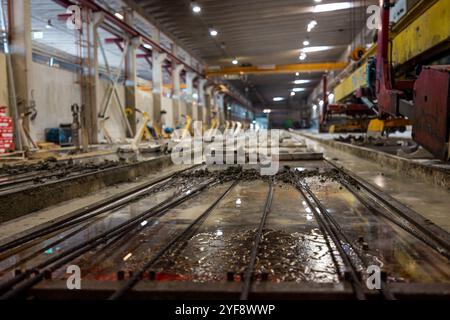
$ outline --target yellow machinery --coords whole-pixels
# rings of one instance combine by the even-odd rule
[[[407,126],[411,126],[413,124],[410,120],[402,118],[389,118],[391,119],[382,120],[378,119],[374,119],[370,121],[368,126],[367,133],[370,135],[375,135],[379,136],[383,135],[387,135],[391,132],[400,131],[405,131]]]

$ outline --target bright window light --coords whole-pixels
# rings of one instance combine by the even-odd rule
[[[333,11],[349,9],[353,7],[352,6],[351,2],[341,2],[339,3],[333,3],[316,5],[314,8],[313,12],[316,13]]]
[[[310,47],[304,48],[300,51],[303,53],[311,53],[316,52],[325,51],[329,50],[333,48],[332,46],[316,46],[314,47]]]

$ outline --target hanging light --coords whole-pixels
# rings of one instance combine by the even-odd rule
[[[193,12],[198,14],[199,13],[203,10],[202,9],[196,2],[192,2],[191,4],[191,8]]]
[[[215,28],[211,28],[210,27],[209,32],[212,37],[214,37],[218,36],[218,32]]]

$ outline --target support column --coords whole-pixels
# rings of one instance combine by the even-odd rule
[[[163,53],[162,55],[155,50],[153,50],[152,67],[152,75],[153,97],[153,108],[152,117],[153,123],[159,123],[161,114],[162,103],[163,85],[163,78],[162,65],[167,57],[167,54]]]
[[[205,98],[204,113],[205,111],[204,120],[205,122],[207,127],[209,127],[211,126],[212,116],[212,110],[213,106],[211,102],[213,93],[213,86],[210,86],[206,88],[205,93]]]
[[[182,95],[181,86],[181,73],[184,68],[183,64],[178,65],[174,63],[172,69],[173,94],[172,96],[173,102],[173,121],[174,129],[179,122],[180,118],[180,113],[181,93]]]
[[[104,15],[99,12],[93,13],[89,8],[82,8],[83,24],[83,41],[82,46],[83,50],[82,55],[83,72],[82,79],[82,95],[83,107],[81,111],[82,125],[82,142],[84,151],[87,151],[87,144],[98,144],[98,124],[99,98],[98,91],[100,87],[98,60],[98,43],[97,30],[104,19]]]
[[[199,80],[198,87],[199,102],[197,107],[198,109],[198,119],[196,120],[204,122],[205,106],[206,102],[205,89],[205,85],[207,81],[207,80],[203,78]]]
[[[131,139],[136,133],[136,128],[137,122],[136,117],[137,95],[137,78],[136,53],[137,49],[141,46],[142,42],[141,38],[135,38],[130,41],[125,60],[125,107],[128,112],[127,113],[128,120],[130,124],[132,132],[132,135],[128,134]],[[133,23],[133,10],[127,10],[125,14],[125,22],[132,26]]]
[[[226,120],[225,113],[225,103],[224,98],[225,98],[223,93],[217,93],[216,96],[216,102],[218,113],[218,118],[221,124],[224,125]]]
[[[198,74],[191,72],[190,71],[186,73],[186,77],[187,95],[188,99],[187,100],[187,115],[193,117],[193,92],[193,83]]]
[[[11,30],[10,31],[11,40],[10,44],[11,58],[13,73],[15,90],[17,98],[17,114],[12,115],[17,121],[21,114],[27,113],[27,108],[33,105],[32,96],[33,85],[32,81],[33,77],[32,56],[32,50],[30,4],[30,0],[15,0],[9,2],[11,9],[12,19],[10,23]],[[19,123],[15,123],[14,127],[16,131],[15,137],[18,149],[24,149],[20,142],[18,127]],[[28,131],[30,126],[26,117],[23,124]]]

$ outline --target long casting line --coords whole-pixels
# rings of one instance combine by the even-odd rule
[[[311,210],[314,214],[318,222],[330,237],[334,243],[336,248],[338,251],[340,256],[346,267],[346,271],[348,271],[350,276],[350,281],[354,290],[357,300],[366,300],[366,296],[362,285],[360,281],[356,270],[350,258],[343,248],[342,249],[342,244],[335,230],[331,226],[329,220],[326,219],[324,214],[319,207],[320,215],[316,210],[316,208],[313,204],[309,198],[306,193],[310,194],[307,189],[300,185],[297,185],[297,189],[299,190],[306,201]]]
[[[138,186],[118,195],[115,195],[89,206],[77,210],[69,214],[68,217],[51,225],[38,230],[0,246],[0,253],[16,247],[40,237],[82,222],[93,217],[114,209],[124,204],[132,201],[143,192],[147,192],[149,188],[152,188],[156,185],[172,178],[180,174],[196,168],[200,166],[198,165],[174,172],[152,180],[144,185]],[[95,213],[90,215],[93,211]]]
[[[333,162],[328,159],[324,159],[325,162],[329,164],[347,177],[348,177],[357,183],[359,187],[365,190],[370,195],[411,224],[420,231],[438,244],[444,248],[438,248],[434,247],[434,249],[440,252],[444,256],[448,257],[450,249],[450,234],[446,231],[428,220],[424,219],[423,224],[416,219],[424,218],[420,214],[400,203],[396,200],[388,195],[378,188],[370,184],[368,184],[355,174],[351,173],[344,169],[339,167]]]
[[[174,200],[169,199],[159,204],[129,220],[95,237],[73,247],[61,253],[56,256],[45,261],[32,269],[25,272],[16,277],[6,281],[0,285],[0,294],[10,289],[16,284],[24,280],[33,274],[37,274],[33,278],[11,291],[4,294],[0,299],[7,299],[11,298],[35,285],[35,284],[43,279],[48,272],[53,272],[66,263],[95,247],[117,236],[121,237],[138,225],[143,221],[163,213],[197,195],[206,188],[218,182],[214,179],[209,179],[194,190]],[[55,263],[59,263],[57,265],[50,267],[46,270],[41,270]]]
[[[411,224],[407,221],[401,221],[402,218],[394,217],[391,213],[383,212],[387,209],[381,210],[373,204],[369,204],[369,200],[364,199],[362,195],[358,194],[358,192],[347,182],[343,184],[348,191],[354,196],[369,210],[373,213],[377,214],[382,216],[404,230],[411,235],[420,241],[427,245],[441,255],[450,260],[450,253],[440,246],[436,244],[433,240],[428,239],[420,234],[412,227],[407,224]]]
[[[368,265],[367,260],[364,256],[359,250],[355,249],[351,242],[346,235],[339,224],[323,205],[314,193],[307,187],[303,186],[304,190],[306,190],[317,206],[323,215],[328,221],[335,231],[336,230],[340,234],[345,243],[347,243],[353,252],[355,252],[359,259],[367,269]],[[385,281],[382,279],[382,289],[380,290],[384,297],[388,300],[395,300],[395,297],[391,293]]]
[[[262,233],[267,221],[267,217],[271,209],[273,197],[274,189],[273,185],[274,183],[271,178],[269,185],[269,190],[267,196],[263,214],[255,238],[251,253],[250,260],[249,264],[244,275],[244,282],[240,297],[240,300],[248,300],[249,295],[252,282],[253,275],[253,271],[255,266],[259,247],[262,239]]]
[[[103,218],[98,218],[93,221],[89,222],[81,227],[76,229],[63,237],[59,238],[40,249],[36,251],[16,262],[11,266],[1,271],[3,272],[8,272],[17,269],[22,265],[28,261],[38,256],[44,252],[71,238],[81,232],[85,230],[102,219]],[[17,254],[16,252],[6,257],[0,255],[0,259],[3,260],[13,255]],[[31,247],[35,245],[33,244]],[[28,247],[24,249],[28,249]]]
[[[177,236],[164,247],[150,260],[137,272],[133,272],[133,276],[119,289],[115,293],[110,296],[108,300],[115,300],[119,299],[136,285],[142,278],[145,272],[151,268],[162,256],[170,250],[194,228],[199,222],[204,221],[217,206],[231,191],[239,182],[239,178],[233,182],[221,196],[196,219],[181,233]]]

